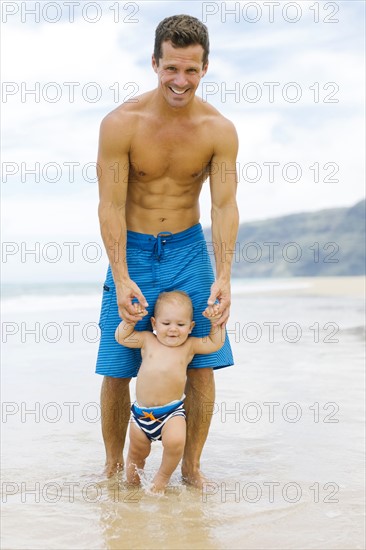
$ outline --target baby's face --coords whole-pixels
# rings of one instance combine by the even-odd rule
[[[173,303],[169,302],[163,303],[159,307],[158,313],[155,318],[151,318],[152,325],[155,332],[156,336],[160,343],[169,347],[176,347],[182,345],[187,339],[193,328],[194,323],[191,319],[191,313],[189,307],[187,305],[176,302]]]

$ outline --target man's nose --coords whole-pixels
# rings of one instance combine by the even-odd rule
[[[174,83],[175,85],[180,88],[184,88],[187,84],[187,79],[184,73],[179,73],[175,75]]]

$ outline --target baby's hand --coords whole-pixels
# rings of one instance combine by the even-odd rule
[[[207,307],[202,314],[212,322],[216,322],[221,316],[219,312],[219,304],[213,304],[215,305],[207,306]]]
[[[135,313],[141,317],[141,319],[148,314],[148,311],[144,308],[138,303],[134,303],[132,304],[135,310]]]

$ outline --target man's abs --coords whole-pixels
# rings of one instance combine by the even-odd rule
[[[159,232],[166,231],[177,233],[195,225],[199,222],[200,213],[199,208],[199,197],[203,182],[207,175],[202,171],[194,177],[180,176],[174,174],[175,178],[169,175],[155,177],[154,173],[141,176],[133,175],[128,184],[126,210],[126,217],[127,229],[138,232],[157,235]]]
[[[154,235],[164,231],[173,233],[177,233],[189,228],[199,223],[199,206],[197,200],[196,204],[189,208],[149,208],[144,208],[136,204],[131,205],[127,202],[126,209],[126,217],[127,229],[135,232]]]

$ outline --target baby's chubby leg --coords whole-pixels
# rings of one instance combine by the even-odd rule
[[[161,465],[153,480],[151,491],[158,493],[163,493],[169,481],[172,474],[176,468],[183,455],[186,437],[186,422],[184,416],[174,416],[166,422],[162,430],[163,457]]]
[[[143,469],[145,464],[145,460],[150,453],[151,447],[151,442],[139,427],[133,422],[130,423],[130,445],[129,447],[126,465],[126,472],[127,482],[138,485],[140,483],[140,479],[136,469]]]

